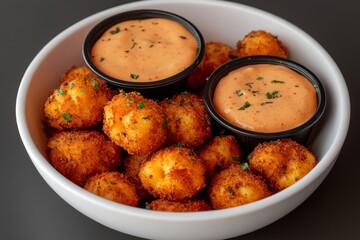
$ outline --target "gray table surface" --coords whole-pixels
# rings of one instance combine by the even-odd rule
[[[6,0],[0,2],[0,31],[1,81],[0,100],[1,112],[0,125],[1,129],[0,136],[0,239],[34,239],[38,240],[65,239],[91,240],[96,239],[140,239],[113,230],[101,225],[85,216],[63,201],[43,180],[28,157],[18,134],[15,118],[15,103],[18,87],[25,70],[31,61],[44,45],[63,30],[80,20],[99,11],[130,1],[112,0],[101,1],[97,0],[60,1],[50,0],[36,0],[30,1]],[[259,8],[277,15],[293,23],[314,37],[332,56],[344,75],[350,92],[352,104],[352,112],[350,130],[342,151],[333,169],[315,193],[296,209],[281,219],[259,230],[233,239],[293,239],[360,239],[360,189],[359,185],[360,159],[358,148],[359,127],[360,77],[359,58],[360,26],[358,17],[359,3],[354,0],[306,0],[298,1],[276,0],[238,0],[238,2]]]

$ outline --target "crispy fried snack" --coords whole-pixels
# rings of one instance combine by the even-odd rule
[[[60,78],[60,83],[67,81],[69,82],[75,79],[81,79],[85,78],[85,76],[91,73],[94,73],[86,66],[79,67],[77,66],[73,66],[65,72]]]
[[[206,80],[214,70],[218,67],[231,59],[230,53],[234,50],[229,46],[220,42],[207,42],[205,46],[205,54],[203,59],[197,67],[189,77],[187,81],[187,85],[190,89],[195,90],[199,90],[203,88],[205,84]]]
[[[152,201],[149,205],[150,209],[153,210],[157,211],[176,212],[189,212],[206,211],[211,210],[211,209],[210,205],[203,200],[193,199],[191,199],[183,201],[171,201],[160,199],[159,199]]]
[[[108,137],[118,145],[124,148],[129,154],[140,155],[149,154],[162,147],[166,139],[166,121],[165,116],[160,106],[155,102],[153,100],[144,98],[140,93],[134,92],[127,93],[121,89],[120,92],[105,106],[104,111],[103,130]]]
[[[76,132],[61,132],[48,139],[47,145],[48,157],[51,164],[64,176],[79,186],[83,186],[89,178],[97,174],[114,170],[121,163],[121,149],[110,141],[101,133],[94,131],[78,131]]]
[[[203,161],[206,167],[207,171],[207,178],[210,179],[217,173],[222,170],[226,168],[230,165],[236,163],[240,160],[242,152],[234,136],[230,135],[224,136],[216,136],[207,143],[197,152],[199,156]]]
[[[284,139],[276,141],[268,142],[260,144],[252,151],[248,158],[249,158],[250,168],[267,179],[271,187],[276,190],[279,191],[288,187],[296,182],[306,175],[313,168],[314,168],[317,162],[315,156],[305,147],[290,139]]]
[[[288,58],[288,50],[285,44],[281,41],[275,36],[270,33],[263,30],[255,30],[257,31],[252,31],[246,35],[243,39],[237,42],[237,49],[230,54],[240,57],[259,55],[267,55],[280,57],[284,58]]]
[[[167,138],[167,144],[171,145],[174,144],[179,144],[186,147],[195,149],[200,147],[206,141],[211,138],[211,119],[207,111],[203,100],[198,96],[193,93],[185,92],[174,96],[170,99],[165,99],[160,102],[160,104],[166,116],[167,120],[168,133]]]
[[[139,177],[139,172],[141,167],[143,163],[149,159],[149,155],[133,155],[127,154],[123,160],[124,164],[124,168],[125,174],[127,177],[133,184],[138,194],[141,199],[147,199],[152,198],[152,196],[143,186]]]
[[[139,198],[134,187],[130,181],[122,174],[118,172],[112,171],[114,172],[108,172],[96,175],[92,177],[88,180],[84,186],[84,189],[97,195],[107,199],[120,203],[136,207],[139,201]]]
[[[271,193],[268,189],[266,182],[260,177],[251,173],[249,170],[243,170],[239,164],[233,164],[226,169],[217,174],[212,181],[208,190],[209,192],[209,197],[211,204],[214,209],[221,209],[233,207],[253,202],[264,198],[271,195]]]
[[[87,72],[86,68],[79,68],[83,70],[74,67],[66,76],[63,76],[63,80],[59,88],[53,90],[44,105],[44,109],[45,119],[48,125],[59,130],[87,130],[92,129],[102,121],[103,109],[105,105],[113,96],[113,92],[108,87],[104,80],[91,73],[86,74],[73,73],[79,71],[83,73]]]
[[[143,163],[139,173],[139,176],[144,187],[153,195],[158,198],[174,201],[188,199],[192,197],[205,186],[205,168],[201,159],[190,149],[172,146],[160,150],[153,154],[149,160]]]

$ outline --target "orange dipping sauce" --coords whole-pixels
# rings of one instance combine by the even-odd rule
[[[220,80],[214,92],[213,101],[214,107],[218,113],[228,122],[238,127],[255,132],[269,133],[280,132],[292,129],[301,125],[310,119],[315,113],[317,109],[317,95],[314,87],[310,81],[300,74],[284,66],[268,64],[256,64],[258,65],[245,66],[232,71]]]
[[[152,19],[134,20],[130,20],[118,23],[106,31],[97,41],[94,45],[91,52],[92,63],[100,70],[109,76],[126,81],[143,82],[148,82],[161,80],[172,76],[182,71],[192,64],[196,57],[198,49],[198,44],[195,38],[186,28],[176,21],[162,18],[150,18]]]

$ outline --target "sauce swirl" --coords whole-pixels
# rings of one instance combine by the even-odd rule
[[[100,70],[112,77],[126,81],[143,82],[149,82],[164,79],[172,76],[182,71],[192,64],[196,57],[198,49],[198,45],[196,39],[186,28],[176,21],[162,18],[151,18],[149,19],[130,20],[118,23],[106,31],[97,41],[94,45],[91,51],[91,56],[93,64]]]
[[[258,65],[245,66],[232,71],[220,80],[215,90],[213,98],[213,103],[216,110],[222,117],[230,123],[241,128],[257,132],[268,133],[279,132],[291,129],[301,125],[311,118],[315,114],[317,107],[317,97],[315,89],[311,82],[306,78],[300,74],[284,66],[268,64],[256,64]]]

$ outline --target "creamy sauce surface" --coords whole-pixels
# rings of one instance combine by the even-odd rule
[[[104,33],[95,44],[92,49],[91,54],[93,64],[100,70],[112,77],[127,81],[142,82],[156,81],[170,77],[182,71],[192,64],[196,57],[198,49],[198,45],[194,36],[184,27],[175,21],[161,18],[150,18],[152,19],[132,20],[121,22],[113,26]]]
[[[241,128],[257,132],[270,133],[283,131],[291,129],[301,125],[311,118],[315,114],[317,107],[317,97],[315,89],[311,82],[298,73],[286,67],[277,65],[265,64],[259,64],[257,65],[247,66],[234,70],[220,80],[214,92],[213,101],[216,111],[225,119],[232,124]]]

